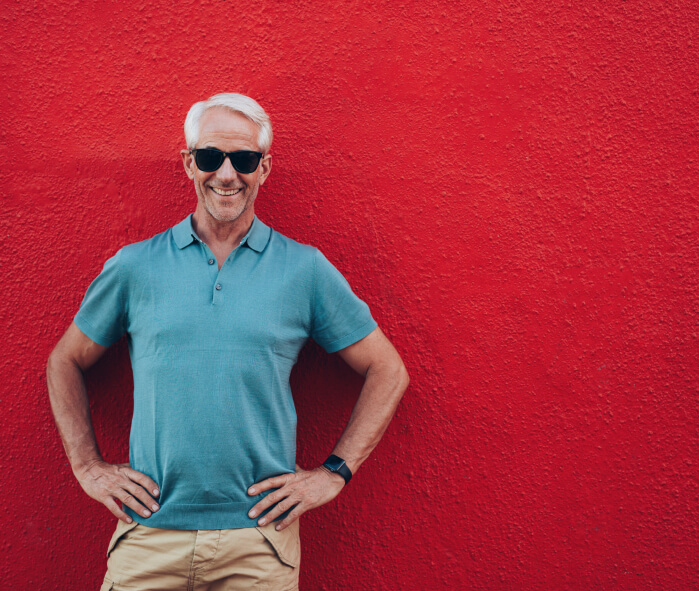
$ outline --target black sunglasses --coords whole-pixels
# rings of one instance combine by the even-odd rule
[[[241,174],[249,174],[255,171],[258,167],[260,161],[264,155],[262,152],[242,150],[231,152],[223,152],[215,148],[204,148],[202,149],[191,149],[190,153],[194,155],[194,159],[198,168],[204,172],[212,172],[220,168],[220,167],[228,156],[234,169]]]

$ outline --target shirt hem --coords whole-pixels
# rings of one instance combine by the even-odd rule
[[[255,527],[258,525],[256,520],[248,517],[247,513],[261,498],[255,498],[252,502],[209,505],[187,505],[183,504],[177,505],[168,504],[150,517],[145,518],[125,506],[124,511],[138,523],[145,526],[158,529],[199,530],[239,529]]]

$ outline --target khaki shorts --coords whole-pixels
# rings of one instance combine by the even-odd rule
[[[239,529],[190,531],[151,528],[134,522],[130,524],[119,521],[108,547],[108,568],[101,591],[137,590],[150,591],[164,590],[201,591],[236,591],[246,589],[284,591],[298,589],[300,553],[299,520],[280,532],[276,531],[274,522],[265,526]]]

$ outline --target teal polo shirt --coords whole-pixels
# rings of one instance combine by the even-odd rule
[[[123,247],[109,260],[87,291],[74,322],[83,333],[102,346],[110,346],[126,333],[134,378],[134,410],[130,438],[130,466],[150,476],[160,486],[160,510],[147,519],[126,508],[133,520],[152,527],[175,529],[224,529],[256,526],[246,513],[264,494],[252,498],[245,493],[252,484],[276,475],[295,472],[296,415],[289,383],[290,372],[304,343],[311,337],[328,352],[338,351],[362,339],[377,328],[367,305],[354,294],[346,280],[316,248],[290,240],[255,218],[250,230],[219,270],[210,249],[194,232],[190,216],[177,225],[145,241]]]

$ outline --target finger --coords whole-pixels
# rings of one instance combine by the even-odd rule
[[[117,518],[126,523],[132,523],[133,519],[120,508],[113,498],[110,498],[103,503]]]
[[[124,485],[124,489],[133,495],[142,504],[147,508],[153,512],[157,511],[159,508],[159,506],[146,491],[135,483]]]
[[[300,504],[293,510],[289,514],[286,518],[278,522],[275,528],[277,531],[281,531],[290,525],[300,517],[307,509]]]
[[[301,499],[297,497],[293,497],[289,496],[278,503],[263,517],[258,522],[259,525],[264,525],[271,522],[285,512],[301,502]]]
[[[127,506],[135,512],[147,518],[151,516],[151,511],[140,504],[134,495],[127,490],[122,490],[119,494],[115,495],[117,499],[121,501],[123,505]]]
[[[158,485],[148,476],[140,472],[129,467],[122,469],[126,475],[133,481],[139,484],[147,491],[157,497],[160,493]]]
[[[292,491],[286,491],[282,488],[271,493],[257,503],[249,512],[249,517],[252,518],[256,517],[273,505],[280,501],[289,495]]]
[[[248,495],[255,495],[270,489],[273,488],[280,488],[289,482],[293,480],[295,474],[291,473],[292,474],[285,474],[264,480],[255,484],[248,489]]]

